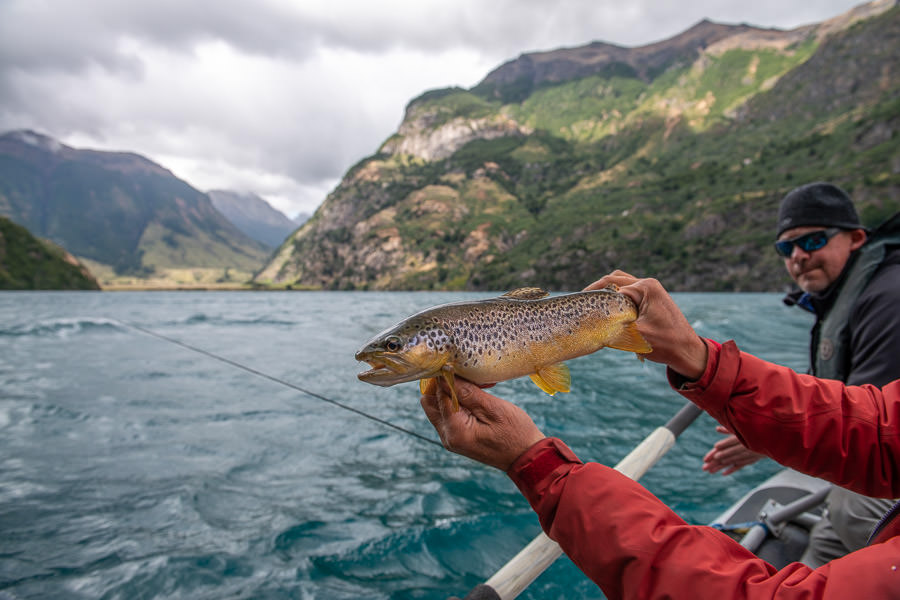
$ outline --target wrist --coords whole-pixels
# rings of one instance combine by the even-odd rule
[[[514,447],[509,450],[501,463],[493,465],[506,473],[511,467],[514,464],[531,449],[546,438],[539,430],[536,433],[528,438],[523,438]]]
[[[684,351],[677,362],[668,366],[686,380],[695,381],[700,379],[706,371],[709,359],[709,350],[705,341],[697,335],[690,344],[686,345]]]

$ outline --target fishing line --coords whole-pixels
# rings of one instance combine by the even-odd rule
[[[139,326],[116,319],[112,319],[123,325],[150,336],[173,344],[193,352],[203,355],[260,377],[287,387],[366,418],[378,423],[442,448],[444,447],[440,442],[417,433],[338,401],[332,399],[292,383],[206,350]]]

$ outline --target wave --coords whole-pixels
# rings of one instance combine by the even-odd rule
[[[67,338],[76,334],[101,332],[105,330],[112,331],[125,331],[130,329],[130,323],[115,319],[99,317],[72,317],[70,318],[53,318],[30,323],[10,324],[0,324],[0,337],[52,337]],[[154,327],[180,327],[196,325],[208,325],[217,327],[266,325],[275,326],[295,326],[298,322],[269,317],[243,318],[236,318],[213,316],[198,313],[182,319],[158,322]]]
[[[160,323],[161,326],[188,326],[195,325],[228,326],[248,326],[261,325],[284,326],[293,326],[297,325],[297,321],[281,319],[270,316],[248,317],[226,317],[218,315],[210,315],[203,313],[196,313],[187,317],[176,320]]]
[[[472,572],[472,565],[495,565],[498,556],[512,556],[537,533],[538,527],[531,515],[524,514],[499,517],[488,515],[442,518],[428,526],[410,528],[366,541],[354,547],[333,551],[306,551],[310,541],[300,541],[314,532],[305,531],[293,532],[288,540],[284,534],[277,539],[275,551],[296,560],[296,553],[305,553],[311,564],[310,578],[326,586],[329,580],[366,589],[379,588],[391,597],[410,597],[414,590],[429,597],[448,589],[470,587],[482,581],[489,572]]]
[[[49,319],[32,323],[19,324],[0,328],[0,337],[53,337],[66,338],[77,334],[95,332],[106,330],[115,331],[124,330],[123,324],[113,319],[103,318],[61,318]]]

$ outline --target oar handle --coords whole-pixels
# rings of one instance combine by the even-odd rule
[[[541,532],[535,539],[500,569],[483,585],[477,588],[480,598],[493,598],[501,600],[513,600],[523,591],[563,553],[559,545]],[[663,426],[658,428],[651,433],[613,468],[633,480],[638,480],[651,467],[673,446],[677,437],[701,414],[702,410],[689,401]],[[489,591],[493,591],[496,595],[482,595]]]

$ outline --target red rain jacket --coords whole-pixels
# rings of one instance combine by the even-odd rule
[[[896,518],[879,527],[870,545],[814,570],[796,562],[778,571],[721,532],[709,527],[689,525],[640,485],[608,467],[594,463],[583,464],[562,441],[549,437],[530,448],[511,467],[508,473],[538,514],[543,529],[611,600],[622,598],[645,599],[793,599],[900,598],[900,532]],[[824,478],[870,496],[900,497],[900,380],[879,389],[873,386],[845,387],[841,382],[816,379],[741,353],[732,341],[722,346],[709,341],[710,358],[705,375],[695,383],[683,384],[670,370],[670,382],[683,394],[732,430],[749,448],[764,452],[785,465]]]

